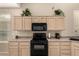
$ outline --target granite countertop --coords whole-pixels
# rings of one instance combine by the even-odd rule
[[[78,36],[61,36],[61,38],[60,39],[56,39],[55,37],[52,36],[50,38],[47,36],[48,41],[76,41],[76,40],[79,41],[78,39],[79,39],[79,37]],[[19,38],[17,38],[15,37],[15,39],[11,39],[16,41],[17,40],[17,41],[29,41],[32,40],[33,37],[32,36],[19,36]],[[71,40],[73,38],[73,40]],[[16,39],[16,40],[15,39]],[[11,41],[11,40],[10,41]]]
[[[48,41],[71,41],[70,38],[63,38],[65,37],[58,39],[52,38],[50,39],[49,37]]]

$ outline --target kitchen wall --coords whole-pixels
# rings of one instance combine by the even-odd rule
[[[40,3],[42,4],[35,4],[31,3],[33,4],[22,4],[22,6],[21,6],[24,11],[25,8],[29,8],[32,13],[33,16],[53,16],[53,10],[55,9],[51,10],[53,9],[51,8],[60,9],[64,11],[65,15],[65,30],[61,32],[61,35],[66,36],[70,36],[74,35],[74,31],[73,27],[74,29],[73,24],[74,26],[73,21],[73,10],[78,9],[79,9],[79,4],[75,4],[71,3],[71,4],[66,3],[68,4],[64,3],[56,3],[46,4]]]
[[[77,3],[44,3],[46,4],[42,3],[41,4],[39,3],[34,3],[36,4],[32,3],[28,3],[24,4],[21,4],[21,8],[0,8],[0,13],[10,13],[12,17],[13,16],[17,16],[21,14],[21,11],[25,9],[25,8],[29,8],[33,16],[53,16],[54,13],[53,12],[54,9],[52,10],[53,9],[51,8],[60,9],[64,11],[65,15],[65,30],[61,32],[61,35],[64,36],[70,36],[74,35],[74,29],[73,24],[74,26],[73,17],[73,10],[79,9],[79,4]]]

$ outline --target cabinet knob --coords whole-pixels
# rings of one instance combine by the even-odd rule
[[[76,29],[75,32],[78,32]]]
[[[15,38],[18,39],[20,37],[16,36]]]

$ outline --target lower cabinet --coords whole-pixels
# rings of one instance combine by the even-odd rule
[[[77,41],[72,41],[71,47],[72,49],[71,48],[72,52],[72,56],[79,56],[79,42]]]
[[[55,41],[51,42],[48,43],[49,47],[48,49],[49,53],[48,55],[51,56],[59,56],[60,54],[59,55],[60,49],[59,50],[60,45],[59,47],[59,42],[55,42],[57,41],[53,42]]]
[[[48,54],[49,56],[79,56],[79,42],[78,41],[50,41],[48,42]],[[3,52],[0,52],[0,55],[8,55],[9,54],[9,56],[30,56],[30,41],[9,41],[9,43],[8,43],[9,53],[5,50],[4,49],[0,48],[1,49],[1,51],[3,51]],[[7,44],[6,45],[7,45]],[[2,45],[1,45],[2,46]],[[4,47],[5,47],[5,46]],[[4,52],[5,51],[5,52]]]
[[[69,41],[64,42],[66,41],[64,41],[60,43],[60,55],[63,56],[70,56],[71,54],[71,42]]]
[[[9,48],[9,55],[12,56],[18,56],[18,48],[12,47],[13,48]]]
[[[19,55],[22,56],[29,56],[30,54],[30,44],[29,46],[30,42],[29,43],[27,42],[19,42]]]
[[[49,56],[70,56],[71,54],[71,42],[69,41],[50,41],[49,43],[49,47],[48,52],[49,50]]]
[[[59,46],[49,46],[49,56],[59,56]]]
[[[19,41],[21,42],[17,41],[10,41],[9,44],[9,55],[12,56],[29,56],[30,54],[30,47],[29,42],[25,41]]]
[[[12,56],[18,56],[18,42],[16,41],[10,41],[9,44],[9,55]]]

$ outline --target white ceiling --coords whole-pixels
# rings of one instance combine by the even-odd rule
[[[20,7],[20,4],[16,3],[0,3],[0,8],[1,8],[10,7],[8,8],[16,7]]]

